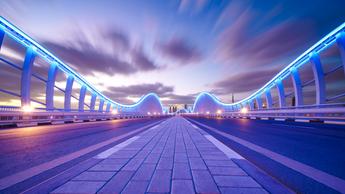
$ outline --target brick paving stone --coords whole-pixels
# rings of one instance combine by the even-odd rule
[[[163,193],[170,192],[171,176],[171,170],[156,170],[151,181],[148,189],[147,192],[161,192]]]
[[[173,158],[170,157],[170,158],[161,157],[158,163],[157,168],[158,169],[172,170],[173,166]]]
[[[85,181],[70,181],[59,187],[50,193],[52,193],[56,194],[61,193],[96,193],[98,189],[99,189],[106,183],[104,182]]]
[[[192,170],[196,169],[197,170],[206,170],[207,168],[202,159],[203,158],[189,158],[189,160],[190,166]]]
[[[188,158],[186,153],[175,153],[174,162],[181,163],[181,162],[186,163],[188,163]]]
[[[122,158],[109,158],[105,159],[98,164],[121,164],[123,165],[127,163],[128,161],[128,159]]]
[[[132,179],[133,180],[147,180],[147,181],[151,179],[152,176],[156,166],[155,164],[142,164],[142,166],[140,166],[140,167],[136,172]]]
[[[161,155],[156,153],[152,153],[148,155],[144,162],[145,163],[151,163],[155,164],[158,163],[160,156]]]
[[[73,180],[86,181],[107,181],[117,172],[92,172],[86,171],[77,176],[78,177],[73,178]]]
[[[191,194],[195,193],[192,180],[173,180],[172,183],[172,194]]]
[[[210,166],[209,169],[212,175],[234,175],[243,176],[247,175],[241,168],[237,167],[224,167],[214,166]]]
[[[225,187],[221,187],[220,190],[222,194],[267,194],[269,193],[265,190],[261,188],[237,188]]]
[[[122,194],[144,194],[146,190],[149,183],[149,181],[130,181],[121,193]]]
[[[126,185],[134,173],[134,171],[120,171],[109,181],[108,181],[98,193],[102,193],[106,194],[113,193],[120,193]]]
[[[190,179],[192,178],[189,165],[187,164],[189,163],[176,163],[174,164],[173,173],[173,179]]]
[[[237,166],[233,161],[229,160],[204,160],[207,166],[215,166],[230,167],[237,167]]]
[[[145,159],[133,159],[131,160],[124,166],[122,170],[134,171],[137,170],[143,161]]]
[[[213,179],[210,173],[206,170],[192,170],[192,173],[195,186],[196,192],[201,193],[219,193],[219,191],[216,184]]]
[[[94,166],[87,171],[116,171],[120,170],[123,165],[121,164],[98,164]]]
[[[214,176],[215,181],[218,186],[223,187],[261,187],[259,184],[250,177],[248,176]]]

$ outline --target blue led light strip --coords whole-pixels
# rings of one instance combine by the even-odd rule
[[[223,106],[234,106],[242,104],[248,102],[253,99],[254,99],[259,95],[260,95],[267,90],[271,89],[275,84],[276,81],[281,80],[288,76],[293,68],[298,68],[306,63],[309,59],[311,54],[317,53],[317,54],[326,49],[330,46],[335,43],[337,38],[341,35],[344,35],[345,31],[345,23],[344,23],[338,27],[328,34],[315,44],[307,50],[292,62],[281,71],[277,74],[268,82],[262,87],[252,94],[246,98],[234,103],[224,103],[222,102],[212,94],[205,92],[200,93],[197,97],[194,104],[193,108],[193,112],[196,103],[200,97],[201,96],[206,94],[213,98],[214,101]]]
[[[137,103],[130,105],[126,105],[118,103],[112,100],[104,95],[88,82],[79,74],[72,69],[67,65],[46,49],[26,34],[18,28],[1,16],[0,17],[0,28],[4,30],[6,34],[10,36],[15,40],[26,47],[30,47],[38,54],[50,64],[54,62],[58,64],[59,69],[65,72],[66,74],[71,75],[79,82],[86,86],[88,90],[93,92],[104,99],[109,102],[113,105],[119,106],[123,108],[129,108],[137,106],[149,96],[153,96],[157,98],[161,105],[163,107],[159,98],[156,94],[150,93],[140,98],[140,99]]]

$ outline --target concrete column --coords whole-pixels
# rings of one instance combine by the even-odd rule
[[[111,103],[109,102],[108,101],[106,108],[106,112],[110,112]]]
[[[339,36],[337,37],[337,41],[338,47],[341,55],[342,63],[344,72],[345,74],[345,32],[341,32]]]
[[[254,110],[254,100],[250,100],[248,103],[250,108],[250,110]]]
[[[90,111],[94,111],[95,107],[95,104],[97,96],[95,93],[93,93],[91,98],[90,105]]]
[[[35,54],[34,50],[30,47],[28,49],[27,47],[25,59],[23,65],[21,77],[21,106],[30,105],[30,89],[31,81],[32,69],[33,63],[35,59]]]
[[[67,79],[65,93],[64,108],[66,112],[67,110],[67,112],[71,111],[71,98],[72,90],[74,79],[74,77],[70,75],[69,75]]]
[[[103,112],[104,100],[105,99],[100,99],[99,110],[97,111],[102,112]]]
[[[80,90],[79,101],[78,108],[79,112],[84,112],[84,104],[85,96],[87,89],[85,85],[83,85]]]
[[[322,66],[319,55],[316,53],[315,53],[310,56],[310,62],[312,63],[312,67],[314,76],[316,91],[316,105],[324,104],[326,101],[326,90],[325,85],[324,74]]]
[[[291,75],[294,88],[295,102],[295,106],[303,106],[303,94],[301,80],[297,69],[293,69],[291,72]]]
[[[4,39],[5,33],[3,30],[3,29],[0,28],[0,49],[1,51],[1,47]]]
[[[282,108],[286,106],[285,95],[284,88],[283,84],[281,80],[280,80],[276,82],[277,90],[278,88],[279,102],[280,108]]]
[[[54,62],[50,64],[50,66],[48,74],[48,79],[46,85],[46,110],[50,111],[54,110],[54,89],[55,81],[57,73],[58,68],[57,63]]]
[[[262,109],[263,108],[262,104],[262,100],[260,95],[259,97],[256,97],[256,101],[257,103],[258,109]]]
[[[267,105],[267,109],[271,109],[273,104],[272,97],[270,91],[271,90],[266,90],[265,93],[266,101]]]

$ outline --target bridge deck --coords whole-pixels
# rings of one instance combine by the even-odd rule
[[[260,184],[250,176],[231,159],[231,156],[241,158],[241,157],[227,147],[219,149],[222,145],[213,142],[212,137],[205,132],[190,123],[181,117],[173,117],[158,125],[106,151],[101,153],[95,157],[99,162],[79,174],[56,188],[52,193],[124,193],[225,193],[267,193],[264,185]]]

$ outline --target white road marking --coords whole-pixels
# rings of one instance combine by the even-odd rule
[[[228,158],[233,159],[244,159],[243,157],[233,150],[228,147],[224,144],[212,136],[210,135],[203,135],[212,143],[228,157]]]
[[[133,134],[143,131],[148,127],[152,127],[156,125],[160,122],[158,120],[158,122],[145,126],[130,132],[107,140],[88,147],[84,148],[80,150],[55,159],[45,163],[38,165],[17,173],[4,177],[0,179],[0,190],[2,190],[6,188],[14,185],[18,183],[48,170],[58,166],[72,160],[89,153],[110,144],[123,138],[125,138]]]
[[[94,157],[96,159],[104,159],[108,157],[118,151],[122,149],[133,142],[133,141],[137,140],[140,136],[135,136],[131,138],[119,144],[118,144],[111,148],[101,153]]]
[[[237,137],[220,131],[212,127],[203,124],[196,121],[193,121],[204,127],[229,139],[242,145],[267,157],[279,163],[300,173],[339,192],[341,193],[345,193],[345,180],[342,179],[322,171],[292,159],[262,147]]]

